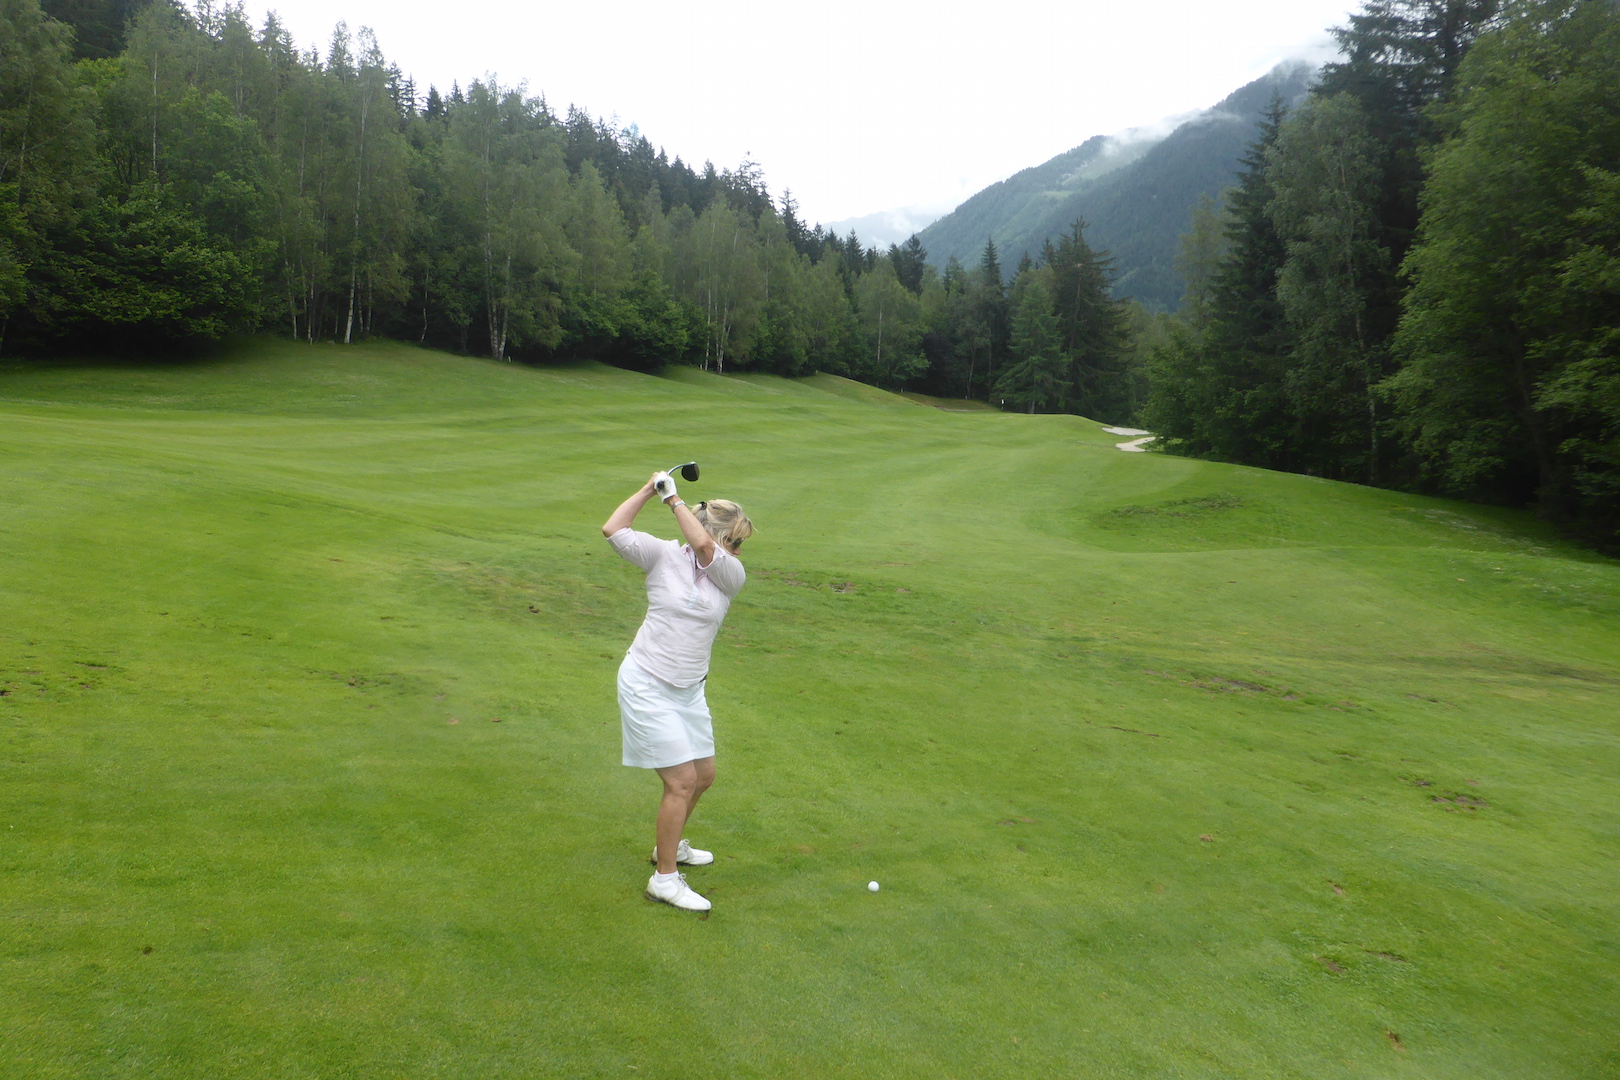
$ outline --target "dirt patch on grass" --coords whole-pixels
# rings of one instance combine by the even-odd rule
[[[83,690],[94,690],[103,686],[107,678],[123,675],[123,669],[96,662],[74,660],[42,667],[0,667],[0,697],[10,697],[32,690],[37,696],[64,692],[71,694]],[[37,662],[39,657],[25,656],[22,660]],[[112,672],[107,677],[100,673]]]
[[[1346,973],[1347,969],[1329,958],[1318,956],[1313,959],[1323,967],[1330,972],[1336,975],[1341,975]]]
[[[1468,812],[1489,808],[1489,803],[1478,796],[1449,789],[1444,789],[1430,795],[1430,802],[1449,810],[1461,809]],[[1418,789],[1432,789],[1436,787],[1435,782],[1425,777],[1401,776],[1403,781]],[[1470,780],[1470,786],[1477,786],[1479,782]]]
[[[1108,511],[1107,516],[1119,520],[1156,517],[1189,518],[1242,507],[1247,504],[1241,497],[1230,494],[1214,494],[1152,504],[1121,506]]]
[[[1282,700],[1292,702],[1302,700],[1302,695],[1288,688],[1265,684],[1250,679],[1219,675],[1188,673],[1184,676],[1160,670],[1143,668],[1142,673],[1176,682],[1180,685],[1215,693],[1260,694],[1274,696]],[[1354,703],[1340,702],[1335,711],[1358,708]]]
[[[1097,725],[1088,719],[1086,722],[1089,726],[1099,726],[1105,729],[1127,733],[1136,734],[1155,739],[1159,739],[1165,737],[1160,734],[1122,726],[1110,724]]]
[[[854,593],[865,586],[851,580],[831,578],[816,580],[809,579],[796,571],[788,571],[766,568],[750,572],[752,577],[794,588],[800,588],[844,594]],[[897,589],[895,591],[910,591]]]
[[[1214,691],[1241,691],[1259,693],[1267,693],[1273,689],[1264,685],[1243,680],[1221,677],[1211,677],[1195,681],[1191,684],[1202,689]]]
[[[1454,794],[1448,795],[1443,794],[1430,797],[1432,802],[1438,804],[1444,804],[1444,808],[1450,810],[1460,808],[1466,811],[1471,811],[1486,808],[1490,805],[1484,800],[1476,797],[1463,794]]]
[[[399,673],[387,672],[375,673],[326,671],[318,669],[308,669],[311,674],[319,675],[342,683],[346,686],[361,692],[384,689],[398,692],[404,690],[407,677]]]

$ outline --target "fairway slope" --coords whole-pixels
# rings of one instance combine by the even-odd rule
[[[1119,453],[1116,437],[1084,418],[936,408],[829,375],[793,380],[672,369],[650,376],[590,363],[535,369],[378,343],[347,348],[254,341],[185,365],[0,366],[0,927],[0,1077],[1166,1077],[1620,1077],[1620,793],[1620,566],[1566,545],[1526,514],[1167,456]],[[715,713],[720,777],[688,831],[718,862],[688,874],[715,909],[702,919],[643,901],[657,781],[620,765],[614,673],[645,609],[640,575],[602,542],[598,526],[653,470],[696,458],[703,474],[682,496],[740,500],[759,528],[744,552],[749,578],[718,639],[707,694]],[[672,538],[669,512],[651,506],[637,526]]]

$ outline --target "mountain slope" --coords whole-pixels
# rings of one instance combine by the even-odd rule
[[[1292,106],[1302,98],[1316,72],[1304,62],[1291,62],[1237,90],[1213,108],[1190,119],[1161,140],[1127,140],[1097,135],[1079,146],[979,192],[919,234],[931,261],[942,267],[952,255],[968,265],[976,265],[988,236],[995,239],[1003,266],[1010,272],[1024,251],[1036,256],[1044,241],[1065,231],[1077,217],[1087,221],[1087,237],[1093,246],[1108,250],[1116,259],[1116,295],[1132,296],[1151,307],[1170,310],[1178,303],[1182,286],[1173,266],[1179,236],[1186,229],[1189,211],[1204,193],[1215,195],[1231,184],[1243,151],[1253,137],[1260,115],[1276,95]]]

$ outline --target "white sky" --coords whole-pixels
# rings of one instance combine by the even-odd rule
[[[1085,139],[1204,108],[1291,56],[1326,57],[1328,27],[1341,24],[1359,0],[1108,0],[982,0],[978,3],[833,0],[791,4],[732,0],[515,3],[505,0],[248,0],[256,23],[273,8],[301,47],[326,46],[337,19],[375,30],[385,56],[415,78],[422,90],[497,74],[503,83],[524,82],[561,114],[571,102],[639,129],[656,145],[700,168],[706,159],[725,169],[750,156],[761,165],[773,195],[791,187],[805,220],[827,222],[905,206],[947,210],[984,186],[1077,145]]]

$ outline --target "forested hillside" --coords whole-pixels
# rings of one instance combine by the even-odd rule
[[[1514,505],[1531,504],[1598,545],[1620,545],[1620,9],[1615,0],[1373,0],[1335,32],[1345,51],[1295,106],[1310,72],[1280,69],[1117,168],[1097,139],[981,194],[944,222],[885,251],[801,222],[790,195],[772,196],[757,163],[695,169],[649,140],[490,77],[443,91],[410,85],[368,32],[338,26],[325,52],[299,52],[273,17],[254,29],[240,9],[110,0],[53,3],[54,20],[33,0],[0,0],[0,346],[8,356],[151,348],[257,330],[308,342],[387,337],[528,362],[581,355],[648,370],[668,362],[795,375],[824,370],[887,386],[1153,427],[1171,452]]]
[[[575,107],[560,115],[544,98],[489,77],[443,91],[411,85],[365,29],[353,36],[340,22],[324,52],[300,52],[273,16],[255,29],[240,8],[155,2],[55,2],[53,19],[33,0],[0,0],[0,343],[9,354],[151,347],[257,329],[308,341],[386,336],[505,358],[590,356],[641,368],[685,360],[723,371],[742,366],[794,375],[820,369],[896,385],[921,372],[923,262],[803,226],[789,197],[773,199],[756,164],[694,169],[632,129],[620,130]]]
[[[1189,291],[1168,343],[1154,349],[1145,419],[1178,452],[1369,483],[1417,488],[1514,505],[1530,504],[1602,544],[1620,544],[1620,6],[1611,0],[1373,0],[1335,32],[1344,50],[1299,109],[1268,115],[1223,211],[1199,207],[1182,253]]]
[[[1184,288],[1174,265],[1179,234],[1185,229],[1185,213],[1204,196],[1216,196],[1231,183],[1244,150],[1266,108],[1278,97],[1291,106],[1303,97],[1314,70],[1297,62],[1282,65],[1180,126],[1160,141],[1123,142],[1097,135],[1076,148],[982,190],[918,235],[941,267],[950,256],[971,260],[990,237],[1008,259],[1038,252],[1047,240],[1056,240],[1075,220],[1084,220],[1091,242],[1113,254],[1116,292],[1158,311],[1174,310]]]

